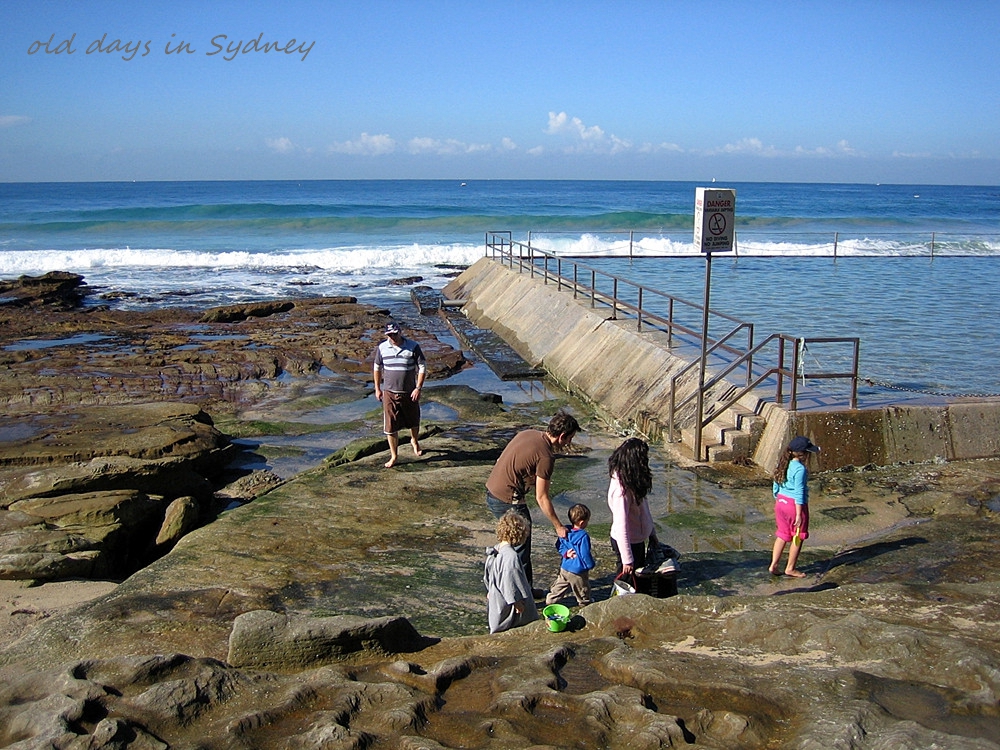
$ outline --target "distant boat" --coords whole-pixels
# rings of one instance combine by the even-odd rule
[[[914,194],[913,198],[920,198],[920,195],[918,194]]]
[[[467,183],[466,182],[462,182],[460,186],[463,187],[465,187]]]

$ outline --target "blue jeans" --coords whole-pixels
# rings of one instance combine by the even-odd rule
[[[487,491],[486,496],[487,507],[498,520],[507,512],[512,510],[525,518],[528,523],[528,536],[523,544],[514,546],[515,551],[524,570],[530,585],[533,585],[533,574],[531,562],[531,533],[532,523],[529,509],[526,503],[518,504],[505,503]]]

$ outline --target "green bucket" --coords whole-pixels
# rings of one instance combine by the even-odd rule
[[[558,604],[547,605],[541,612],[548,625],[550,631],[555,632],[561,632],[566,628],[571,618],[570,610],[566,606]]]

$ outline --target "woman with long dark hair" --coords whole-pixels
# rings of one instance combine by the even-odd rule
[[[628,438],[614,450],[608,461],[609,476],[608,503],[612,514],[611,543],[618,562],[617,575],[631,576],[646,564],[646,543],[659,544],[656,536],[652,517],[646,497],[652,487],[652,476],[648,460],[648,446],[642,439]],[[651,581],[637,576],[637,589],[644,593],[650,593]]]

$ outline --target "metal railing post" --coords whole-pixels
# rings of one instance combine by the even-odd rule
[[[668,318],[667,341],[668,348],[673,346],[672,341],[674,325],[674,299],[672,296],[668,302]]]
[[[785,339],[782,337],[778,339],[778,372],[775,401],[779,405],[783,403],[783,381],[785,374]]]
[[[860,351],[860,339],[855,339],[854,344],[854,352],[852,372],[852,387],[850,407],[852,409],[857,409],[858,374],[859,359]]]
[[[668,407],[668,442],[673,443],[674,439],[675,420],[674,418],[676,395],[676,377],[671,379],[671,383]]]
[[[800,367],[800,352],[803,339],[798,338],[794,339],[795,344],[794,348],[791,391],[790,396],[790,411],[797,411],[798,374]]]

